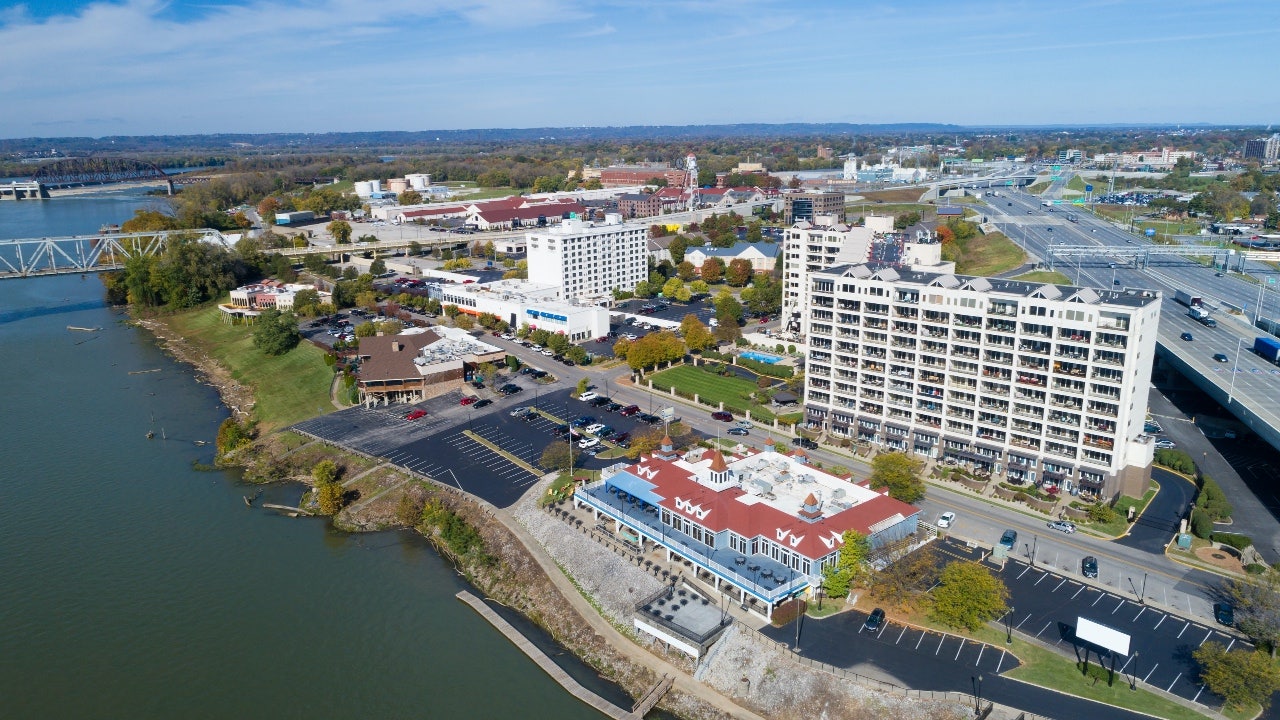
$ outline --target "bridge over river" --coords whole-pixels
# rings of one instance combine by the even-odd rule
[[[230,248],[232,244],[220,231],[206,228],[197,230],[153,231],[130,233],[109,233],[82,236],[33,238],[0,241],[0,279],[107,271],[121,269],[130,257],[160,254],[172,238],[180,236],[218,244]]]

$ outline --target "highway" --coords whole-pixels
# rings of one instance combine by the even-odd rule
[[[988,198],[987,218],[1039,261],[1049,263],[1052,248],[1067,246],[1098,248],[1086,257],[1078,254],[1054,260],[1052,266],[1078,284],[1102,288],[1160,289],[1164,294],[1159,335],[1159,353],[1272,446],[1280,450],[1280,368],[1251,353],[1253,339],[1263,333],[1250,325],[1254,308],[1280,307],[1280,299],[1265,280],[1276,277],[1277,271],[1259,263],[1245,263],[1249,279],[1234,272],[1221,273],[1182,255],[1154,255],[1144,260],[1130,256],[1147,248],[1164,249],[1076,206],[1041,207],[1041,197],[1013,191],[998,198]],[[1202,296],[1219,324],[1211,329],[1187,316],[1187,308],[1172,299],[1178,289]],[[1228,306],[1243,308],[1246,315],[1228,313]],[[1075,213],[1079,222],[1068,222],[1066,213]],[[1225,355],[1227,362],[1214,361],[1215,354]],[[1190,333],[1193,341],[1181,340],[1183,332]]]

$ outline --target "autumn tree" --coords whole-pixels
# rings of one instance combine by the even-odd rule
[[[687,314],[683,319],[680,326],[680,332],[688,348],[693,351],[700,351],[714,346],[718,343],[710,330],[693,314]]]
[[[872,489],[888,488],[890,496],[904,502],[913,503],[923,498],[925,493],[925,485],[921,475],[924,462],[902,452],[880,453],[872,460],[872,471],[869,478]]]
[[[568,442],[552,442],[545,447],[539,459],[539,466],[546,470],[569,470],[570,459],[572,452]],[[575,462],[580,458],[574,458]]]
[[[274,225],[276,218],[276,214],[281,210],[282,205],[279,199],[273,196],[267,196],[260,201],[257,207],[257,212],[264,224],[269,225]]]
[[[692,282],[698,278],[698,270],[688,261],[682,261],[676,265],[677,278],[685,282]]]
[[[626,351],[628,365],[634,370],[639,370],[682,358],[686,350],[684,342],[672,332],[664,330],[659,332],[650,333],[630,343]]]
[[[423,203],[423,197],[421,193],[415,190],[410,189],[402,192],[397,196],[397,203],[400,205],[417,205]]]
[[[953,627],[976,631],[987,622],[997,619],[1007,610],[1008,590],[1003,583],[984,567],[971,561],[956,561],[948,564],[942,572],[938,587],[932,591],[933,603],[932,616],[937,620]]]
[[[753,273],[753,269],[750,261],[740,258],[736,258],[730,262],[724,273],[725,280],[731,287],[744,287],[750,280]]]
[[[663,284],[662,289],[662,293],[665,298],[672,299],[678,294],[679,290],[683,288],[683,281],[678,277],[672,277]]]
[[[700,268],[701,279],[708,283],[718,283],[724,276],[725,266],[722,260],[716,257],[710,257],[703,262]]]
[[[1239,579],[1228,580],[1226,588],[1233,600],[1235,621],[1238,628],[1260,644],[1268,648],[1273,658],[1280,643],[1280,571],[1268,569],[1262,575]]]

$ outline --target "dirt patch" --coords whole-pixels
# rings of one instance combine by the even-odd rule
[[[1232,572],[1243,574],[1244,569],[1240,560],[1232,551],[1213,547],[1206,547],[1195,550],[1195,556],[1202,561]]]

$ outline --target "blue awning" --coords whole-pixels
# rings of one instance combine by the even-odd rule
[[[664,498],[654,492],[655,485],[627,472],[621,472],[607,479],[606,485],[615,487],[638,499],[653,505],[659,505]]]

